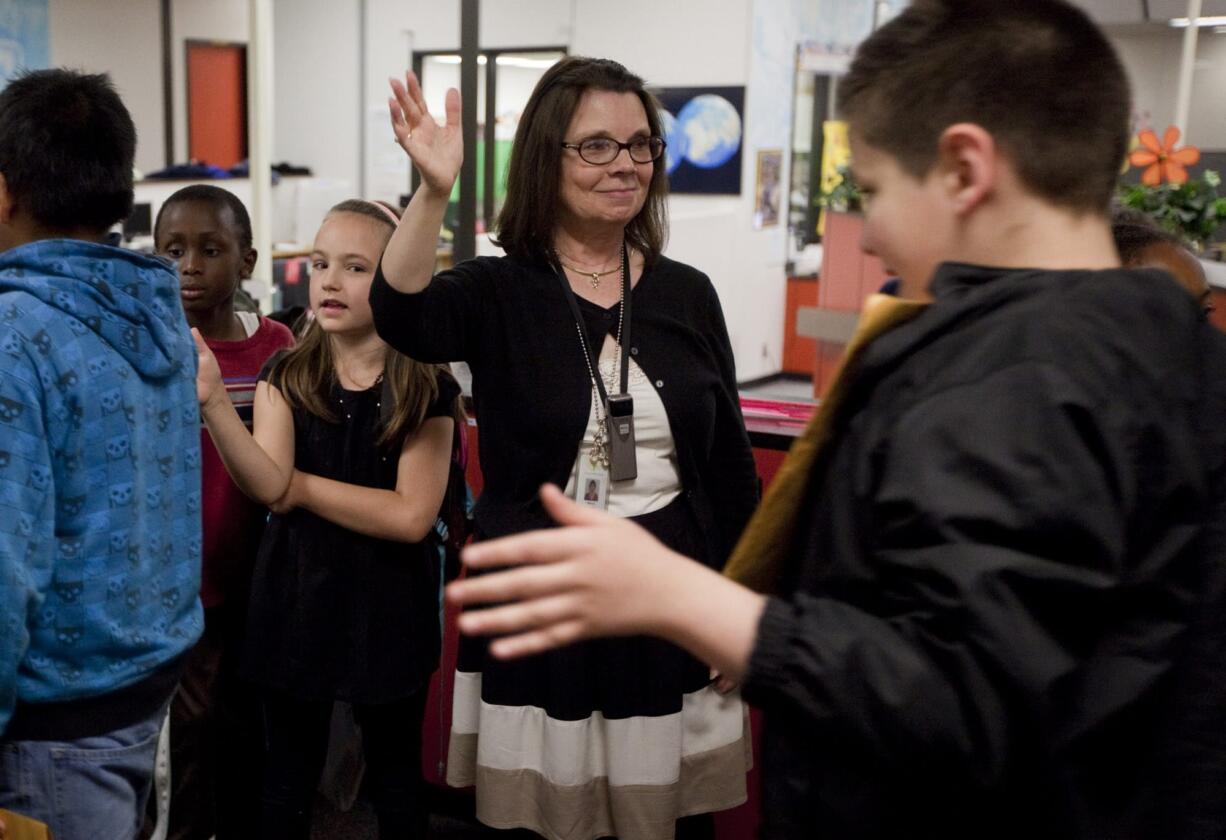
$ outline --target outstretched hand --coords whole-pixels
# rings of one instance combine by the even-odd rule
[[[425,186],[441,195],[448,195],[458,175],[463,159],[463,142],[461,129],[460,94],[454,87],[447,90],[445,101],[445,125],[438,125],[428,111],[422,90],[415,74],[409,70],[403,83],[394,77],[389,80],[393,96],[389,98],[389,113],[396,140],[409,155]]]
[[[226,392],[219,365],[213,353],[197,329],[193,327],[191,333],[195,344],[198,357],[198,368],[196,381],[198,401],[202,409],[220,399],[226,398]]]
[[[458,624],[463,632],[476,635],[501,634],[491,645],[491,652],[499,658],[512,658],[541,652],[590,637],[660,632],[673,596],[689,574],[706,570],[664,546],[642,528],[626,520],[575,503],[550,484],[540,490],[545,509],[563,528],[526,533],[466,547],[461,558],[469,568],[482,570],[511,566],[520,567],[469,578],[452,584],[446,589],[449,602],[467,607],[496,602],[502,605],[461,614]]]

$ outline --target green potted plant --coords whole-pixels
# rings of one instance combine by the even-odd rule
[[[831,211],[849,213],[859,213],[862,209],[862,196],[849,165],[844,164],[837,166],[838,182],[827,192],[822,192],[816,200],[819,206]]]
[[[1226,198],[1218,195],[1221,178],[1217,172],[1207,169],[1199,178],[1189,178],[1186,167],[1199,161],[1200,151],[1191,145],[1176,149],[1180,134],[1179,129],[1173,126],[1168,128],[1161,142],[1151,129],[1138,134],[1139,148],[1131,153],[1129,160],[1132,165],[1145,168],[1139,184],[1120,184],[1119,199],[1124,206],[1146,213],[1165,229],[1182,237],[1196,250],[1203,253],[1212,246],[1211,237],[1226,221]]]

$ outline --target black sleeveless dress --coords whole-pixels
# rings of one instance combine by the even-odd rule
[[[438,555],[425,543],[407,544],[365,536],[328,521],[303,508],[281,515],[271,513],[254,569],[242,668],[246,679],[304,700],[343,700],[361,705],[401,700],[422,688],[438,665],[440,648]],[[297,470],[357,485],[394,490],[402,440],[380,447],[380,387],[351,392],[335,384],[331,396],[340,420],[333,424],[302,409],[294,409],[295,463]],[[449,374],[439,373],[439,396],[430,404],[425,417],[449,416],[460,387]],[[275,356],[260,375],[267,381]]]

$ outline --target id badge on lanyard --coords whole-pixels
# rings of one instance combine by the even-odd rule
[[[631,480],[637,477],[633,397],[628,393],[629,341],[631,318],[631,302],[628,252],[622,244],[621,324],[616,338],[619,347],[620,393],[609,395],[588,346],[576,297],[563,271],[558,267],[557,275],[574,317],[587,367],[597,393],[598,422],[590,451],[579,452],[575,497],[578,503],[607,510],[612,482]]]
[[[631,480],[637,477],[633,408],[633,400],[629,393],[609,396],[603,424],[599,424],[597,433],[591,449],[580,452],[576,486],[576,502],[603,510],[607,509],[609,500],[608,495],[613,481]]]
[[[609,500],[608,496],[610,487],[609,472],[602,464],[593,465],[586,453],[580,452],[579,465],[577,476],[575,500],[580,504],[602,510],[607,510]]]

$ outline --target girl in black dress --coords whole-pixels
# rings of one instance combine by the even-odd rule
[[[307,838],[311,802],[324,763],[333,701],[350,701],[362,730],[369,785],[383,838],[424,837],[427,813],[421,796],[420,734],[429,677],[439,662],[438,560],[424,541],[438,514],[447,484],[454,432],[459,418],[459,387],[443,366],[420,364],[391,349],[376,335],[367,298],[371,279],[397,219],[390,210],[366,201],[344,201],[329,212],[315,238],[310,285],[312,318],[296,348],[270,358],[256,387],[253,434],[249,435],[227,397],[211,353],[197,335],[200,366],[198,385],[202,414],[229,472],[243,491],[272,509],[254,573],[243,666],[246,676],[264,689],[268,747],[259,837]]]

